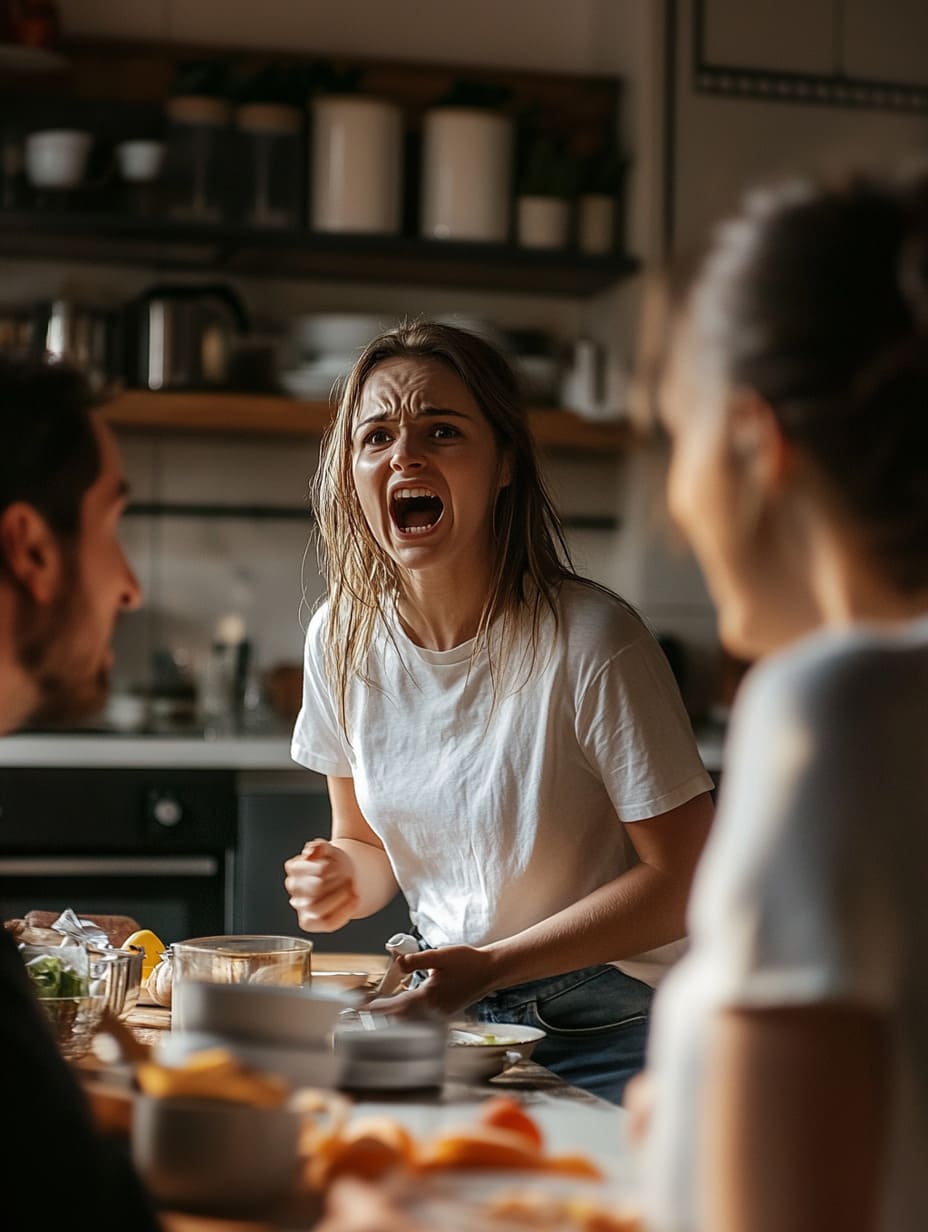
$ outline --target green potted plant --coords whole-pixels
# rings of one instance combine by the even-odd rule
[[[527,140],[517,182],[516,221],[517,242],[524,247],[558,248],[566,246],[569,237],[571,201],[576,191],[578,170],[576,160],[564,144],[544,133],[535,133]]]

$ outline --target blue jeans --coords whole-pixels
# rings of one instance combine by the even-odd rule
[[[494,1023],[516,1023],[542,1029],[546,1034],[533,1051],[532,1058],[573,1085],[620,1105],[627,1081],[644,1067],[650,1008],[654,989],[610,965],[597,965],[500,990],[477,1003],[468,1011],[479,1020]]]

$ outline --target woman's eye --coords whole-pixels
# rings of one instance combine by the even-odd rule
[[[435,438],[440,440],[447,439],[451,439],[460,435],[460,431],[451,425],[445,424],[436,424],[433,429],[433,434]]]
[[[383,429],[375,429],[366,435],[363,443],[366,445],[376,446],[383,445],[389,442],[390,438],[389,433]]]

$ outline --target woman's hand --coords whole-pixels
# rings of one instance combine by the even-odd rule
[[[493,956],[486,950],[471,946],[455,945],[402,956],[397,960],[401,970],[407,974],[417,970],[429,970],[429,978],[416,989],[373,1002],[370,1007],[400,1013],[422,1007],[449,1017],[478,1001],[499,986],[495,980],[495,966]]]
[[[286,875],[284,885],[301,928],[310,932],[330,932],[338,930],[353,918],[359,904],[354,865],[351,857],[334,844],[322,839],[315,839],[306,843],[301,853],[287,860],[284,865]]]

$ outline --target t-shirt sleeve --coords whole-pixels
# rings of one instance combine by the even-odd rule
[[[353,770],[349,746],[339,723],[337,708],[324,669],[324,637],[327,609],[323,606],[314,614],[307,631],[305,642],[302,705],[295,722],[291,744],[291,757],[297,763],[317,772],[334,777],[353,777]]]
[[[723,1003],[750,1007],[848,1000],[882,1006],[892,998],[895,974],[891,956],[900,952],[879,833],[880,814],[887,804],[876,785],[881,776],[873,773],[880,737],[861,712],[859,691],[847,679],[828,671],[787,670],[772,664],[754,671],[743,689],[732,722],[716,823],[694,886],[691,932],[707,961]]]
[[[612,655],[599,669],[583,691],[577,706],[577,729],[579,742],[590,764],[602,778],[620,820],[629,822],[660,815],[713,788],[713,783],[702,762],[690,722],[677,685],[662,649],[644,628],[639,636]]]

